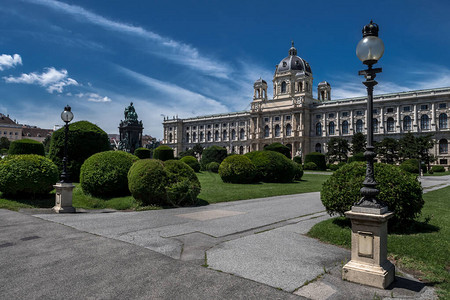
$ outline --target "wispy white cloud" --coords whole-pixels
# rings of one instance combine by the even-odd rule
[[[3,54],[1,55],[0,56],[0,71],[2,71],[5,69],[11,68],[16,66],[17,65],[22,65],[22,59],[20,55],[18,54],[11,55]]]
[[[29,2],[46,6],[52,9],[66,13],[72,16],[76,19],[85,22],[89,22],[108,30],[118,32],[129,35],[137,36],[155,43],[159,49],[149,50],[152,54],[157,55],[170,60],[174,62],[205,73],[218,78],[228,78],[229,74],[232,70],[229,66],[209,57],[200,54],[198,49],[187,44],[164,36],[144,28],[112,20],[87,10],[79,6],[69,4],[53,0],[25,0]]]
[[[74,96],[77,96],[79,98],[85,98],[88,100],[86,101],[95,102],[109,102],[113,101],[107,96],[100,96],[99,94],[95,93],[79,93]]]
[[[41,74],[34,72],[27,74],[24,73],[17,77],[10,76],[2,78],[8,83],[15,83],[32,84],[36,84],[46,88],[49,93],[57,92],[62,94],[64,87],[72,85],[79,85],[77,81],[69,77],[66,69],[56,70],[54,67],[44,68],[44,72],[40,73]]]

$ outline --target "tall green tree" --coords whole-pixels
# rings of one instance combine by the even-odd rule
[[[409,159],[418,159],[419,157],[418,147],[417,143],[416,138],[411,132],[407,132],[399,141],[399,152],[398,154],[401,161],[403,161]]]
[[[336,161],[340,162],[344,162],[347,161],[348,155],[347,155],[350,149],[348,141],[345,139],[336,137],[332,137],[328,142],[327,145],[328,151],[326,154],[327,159],[329,163],[333,163]]]
[[[428,135],[423,135],[416,138],[416,141],[417,147],[421,161],[423,161],[427,166],[429,171],[430,167],[430,163],[434,161],[435,159],[434,155],[433,155],[428,151],[433,148],[434,144],[433,139],[432,140],[433,135],[431,134],[426,134]]]
[[[10,141],[5,137],[1,137],[0,140],[0,149],[9,149],[10,145]]]
[[[381,142],[376,143],[376,152],[381,162],[386,163],[393,164],[397,163],[399,159],[399,155],[398,153],[400,148],[399,143],[396,139],[392,138],[385,137]]]
[[[362,153],[365,151],[366,145],[366,138],[363,133],[359,132],[355,134],[354,134],[351,141],[352,144],[351,149],[353,155],[355,155],[357,153]]]

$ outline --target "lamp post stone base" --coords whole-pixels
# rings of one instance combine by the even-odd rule
[[[392,212],[385,212],[384,210],[367,208],[363,209],[364,213],[357,207],[352,207],[352,210],[345,213],[346,216],[351,219],[352,225],[352,242],[351,261],[346,264],[343,268],[342,276],[343,280],[385,289],[393,282],[395,275],[395,267],[387,258],[387,220],[394,216]]]
[[[71,183],[62,183],[58,182],[58,183],[54,185],[54,187],[56,191],[55,201],[55,205],[52,209],[57,213],[75,213],[76,211],[74,207],[72,205],[72,199],[73,189],[75,186]]]

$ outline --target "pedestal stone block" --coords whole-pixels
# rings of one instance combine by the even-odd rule
[[[71,183],[60,183],[60,182],[56,184],[55,183],[54,187],[56,191],[55,200],[55,206],[53,207],[53,211],[57,213],[74,213],[75,209],[72,205],[72,199],[73,189],[75,186]]]
[[[387,222],[393,215],[393,213],[378,209],[371,211],[367,209],[362,210],[358,207],[353,207],[351,211],[347,211],[345,215],[352,220],[352,244],[351,261],[344,266],[342,276],[343,280],[381,288],[386,288],[393,282],[395,275],[395,267],[387,258]]]

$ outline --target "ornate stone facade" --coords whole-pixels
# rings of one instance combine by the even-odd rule
[[[319,83],[317,100],[312,95],[313,79],[312,72],[308,63],[297,55],[297,51],[292,43],[288,56],[277,65],[273,79],[273,99],[267,99],[267,82],[260,78],[254,84],[254,94],[250,111],[214,115],[183,119],[176,117],[163,119],[164,135],[163,143],[173,147],[176,155],[199,143],[206,147],[217,145],[225,147],[229,152],[244,153],[255,150],[261,150],[266,145],[276,142],[281,142],[292,149],[292,155],[302,155],[315,151],[325,153],[327,140],[332,137],[341,137],[350,140],[354,133],[359,132],[366,134],[366,97],[331,100],[331,85],[326,81]],[[450,111],[450,87],[388,94],[374,96],[374,140],[379,141],[386,137],[398,139],[405,133],[409,131],[416,134],[433,133],[435,146],[430,152],[436,156],[438,164],[449,165],[450,157],[449,152],[450,128],[448,118]]]

